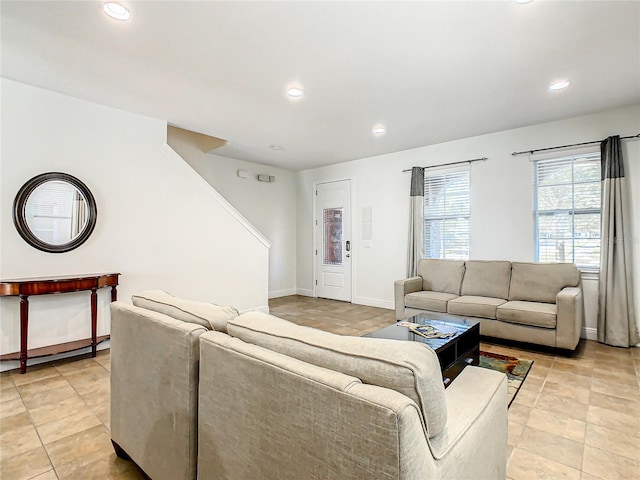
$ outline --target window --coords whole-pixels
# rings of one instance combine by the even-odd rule
[[[458,259],[469,259],[470,217],[470,198],[469,167],[467,166],[462,169],[432,172],[425,171],[424,181],[425,253],[425,258]]]
[[[574,263],[583,270],[595,270],[599,269],[600,253],[600,216],[601,194],[600,153],[543,160],[534,161],[534,217],[535,239],[535,260],[542,262],[567,262]]]

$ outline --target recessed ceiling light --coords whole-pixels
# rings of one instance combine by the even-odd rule
[[[283,147],[279,145],[275,144],[271,145],[269,145],[269,149],[270,148],[275,151],[279,151],[283,150]]]
[[[528,3],[532,1],[533,0],[511,0],[514,2],[512,3],[523,4]]]
[[[570,81],[569,81],[565,79],[561,79],[563,80],[559,80],[552,82],[549,86],[549,91],[553,91],[552,92],[561,90],[566,88],[570,85]]]
[[[287,94],[291,97],[296,98],[302,97],[304,95],[304,91],[302,88],[298,87],[292,87],[287,90]]]
[[[103,9],[105,13],[113,18],[124,21],[131,19],[131,14],[129,10],[121,4],[114,2],[105,2],[103,5]]]
[[[386,131],[386,127],[382,125],[376,125],[372,130],[372,132],[376,135],[383,135]]]

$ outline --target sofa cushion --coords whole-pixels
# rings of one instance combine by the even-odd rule
[[[497,307],[497,320],[506,322],[553,329],[556,328],[557,320],[557,307],[555,304],[534,302],[516,301],[510,301]]]
[[[405,307],[414,308],[439,312],[447,312],[447,302],[458,297],[454,294],[428,291],[427,291],[419,291],[421,292],[410,293],[405,296]]]
[[[556,303],[556,296],[564,287],[574,287],[578,285],[580,280],[580,272],[574,264],[566,263],[525,263],[513,262],[509,300],[515,300],[550,303]]]
[[[420,259],[418,267],[418,275],[423,278],[423,290],[447,293],[459,295],[466,262],[462,261],[435,259]]]
[[[511,276],[511,262],[507,261],[474,261],[470,260],[465,263],[465,271],[461,291],[461,295],[476,296],[509,299],[509,288]]]
[[[507,301],[501,298],[496,298],[477,296],[461,296],[448,302],[447,307],[447,313],[454,315],[477,317],[496,319],[496,308],[501,305],[507,302]]]
[[[235,307],[229,306],[222,306],[211,303],[193,301],[181,299],[159,290],[151,290],[132,295],[132,302],[135,306],[165,314],[181,321],[199,324],[209,329],[226,332],[226,326],[228,321],[240,315]]]
[[[423,343],[338,335],[308,327],[303,327],[279,318],[259,312],[247,312],[228,323],[228,333],[248,343],[255,344],[315,365],[357,377],[365,383],[392,389],[414,400],[422,412],[429,437],[437,435],[443,431],[446,423],[446,409],[443,383],[439,362],[435,352]]]

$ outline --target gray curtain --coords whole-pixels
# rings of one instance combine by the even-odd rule
[[[639,341],[633,301],[631,250],[630,236],[631,232],[631,218],[628,211],[628,203],[620,137],[614,136],[606,139],[601,144],[602,203],[601,208],[601,233],[602,239],[599,282],[598,313],[598,341],[612,346],[625,347],[636,345]]]
[[[413,167],[411,177],[409,235],[407,265],[407,277],[412,277],[417,275],[418,264],[419,260],[423,258],[424,242],[424,168],[420,167]]]

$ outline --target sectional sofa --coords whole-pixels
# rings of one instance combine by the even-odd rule
[[[153,480],[208,479],[398,479],[504,479],[506,475],[507,409],[506,378],[502,373],[468,366],[445,391],[436,354],[423,343],[341,336],[298,325],[264,313],[250,312],[240,315],[232,308],[181,300],[159,291],[133,296],[133,306],[119,301],[112,304],[111,356],[111,436],[118,456],[134,460]]]
[[[396,281],[394,286],[396,318],[402,320],[419,313],[425,313],[434,318],[440,318],[449,315],[474,318],[480,321],[481,335],[542,345],[568,350],[575,350],[580,338],[583,322],[583,297],[580,273],[575,265],[566,263],[531,263],[500,261],[463,261],[432,259],[424,259],[419,262],[418,276]]]

